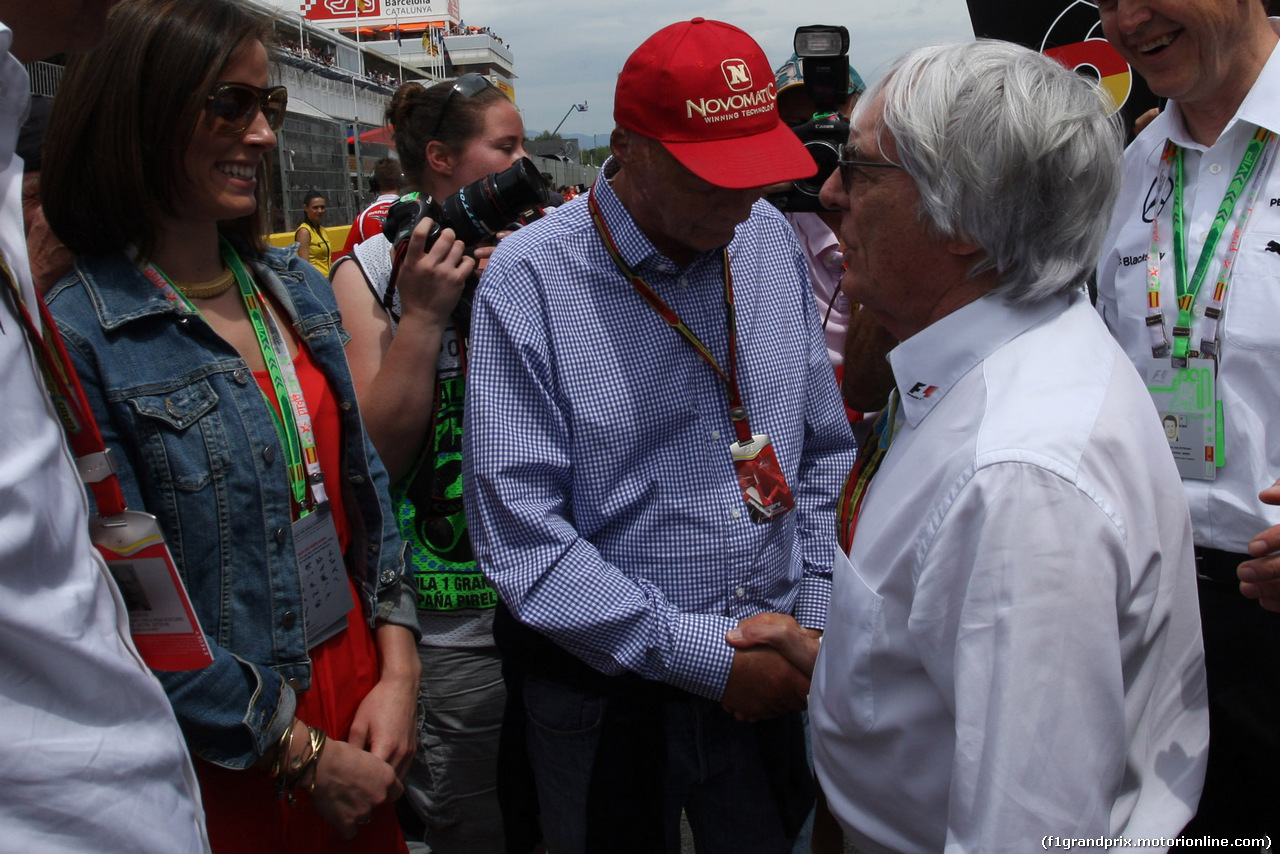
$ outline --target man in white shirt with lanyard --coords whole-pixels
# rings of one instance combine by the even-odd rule
[[[1203,779],[1208,726],[1189,519],[1159,421],[1138,376],[1093,310],[1081,286],[1092,270],[1120,182],[1121,137],[1094,87],[1041,54],[1000,41],[918,49],[899,60],[858,102],[839,168],[821,191],[825,204],[843,209],[844,289],[901,341],[889,355],[897,390],[873,432],[887,449],[866,445],[841,499],[841,535],[851,549],[837,558],[827,625],[813,674],[809,709],[816,769],[830,808],[863,853],[934,851],[1024,854],[1074,839],[1174,837],[1194,811]],[[757,623],[731,635],[734,644],[763,639],[803,667],[818,647],[792,633],[779,644]],[[880,458],[868,489],[864,475]]]
[[[1179,468],[1193,523],[1210,700],[1211,738],[1209,767],[1198,815],[1187,828],[1187,836],[1280,836],[1280,808],[1276,807],[1275,776],[1280,769],[1280,618],[1241,596],[1239,565],[1249,559],[1250,542],[1264,529],[1280,523],[1280,511],[1258,497],[1280,472],[1280,432],[1272,429],[1280,415],[1280,186],[1275,131],[1280,131],[1280,21],[1267,19],[1262,0],[1106,0],[1098,4],[1106,37],[1157,94],[1171,101],[1126,151],[1126,181],[1098,269],[1098,310],[1145,380],[1160,416],[1178,421],[1166,440]]]
[[[29,101],[28,78],[21,63],[91,47],[101,37],[111,0],[60,0],[52,3],[0,0],[0,250],[8,272],[0,271],[0,475],[0,733],[0,847],[12,851],[77,854],[88,851],[175,853],[209,851],[192,764],[168,700],[130,642],[125,606],[89,538],[85,494],[20,317],[19,298],[39,325],[38,302],[30,276],[21,212],[22,161],[13,152]]]

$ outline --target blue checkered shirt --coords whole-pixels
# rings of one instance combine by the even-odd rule
[[[735,437],[725,385],[689,344],[641,298],[613,264],[591,222],[585,196],[508,237],[492,256],[479,288],[473,317],[463,459],[469,529],[480,566],[515,616],[606,675],[630,671],[717,700],[723,693],[734,654],[723,637],[740,620],[762,612],[790,613],[803,625],[822,629],[829,599],[837,495],[854,459],[853,441],[829,362],[804,259],[783,216],[760,201],[729,246],[738,324],[738,378],[753,432],[769,434],[798,507],[780,520],[758,525],[750,520],[728,449]],[[657,251],[603,180],[593,189],[624,259],[679,314],[727,370],[727,318],[720,251],[702,254],[683,271]]]

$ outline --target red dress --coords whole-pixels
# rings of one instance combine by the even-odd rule
[[[326,852],[408,853],[391,802],[375,811],[372,823],[360,827],[354,841],[344,842],[333,827],[312,808],[304,791],[298,790],[296,808],[276,798],[274,781],[262,769],[232,770],[199,760],[196,764],[213,853],[218,854],[322,854]],[[310,690],[297,694],[296,716],[309,725],[322,728],[330,739],[346,740],[360,703],[379,679],[379,663],[373,635],[364,616],[356,584],[349,578],[354,606],[348,615],[348,628],[311,650],[312,681]],[[303,346],[293,363],[311,416],[319,459],[327,483],[339,484],[341,433],[338,405],[328,383]],[[350,542],[350,530],[338,488],[327,490],[340,546],[344,554]],[[253,372],[269,401],[275,400],[269,375],[264,371]]]

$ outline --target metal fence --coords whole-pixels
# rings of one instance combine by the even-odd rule
[[[37,61],[25,65],[30,79],[30,90],[32,94],[51,98],[55,95],[64,70],[61,65],[41,61]]]
[[[279,135],[279,145],[273,166],[277,180],[273,182],[272,209],[269,216],[271,230],[275,232],[293,230],[303,221],[303,198],[313,190],[325,196],[328,208],[324,221],[325,225],[343,225],[351,223],[359,209],[349,181],[344,127],[336,121],[289,114]]]

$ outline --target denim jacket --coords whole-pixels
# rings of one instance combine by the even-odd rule
[[[294,715],[295,692],[310,689],[311,667],[304,636],[304,606],[291,529],[291,499],[276,427],[256,381],[245,361],[200,316],[168,301],[123,253],[79,258],[74,270],[49,293],[49,302],[108,448],[112,450],[128,507],[157,516],[214,657],[212,665],[194,672],[158,672],[194,754],[229,768],[246,768],[278,741]],[[402,583],[402,551],[387,493],[387,475],[363,428],[343,347],[347,339],[329,283],[309,265],[276,249],[257,259],[242,251],[258,283],[283,305],[297,334],[328,379],[340,405],[343,438],[341,490],[353,537],[346,556],[370,625],[388,622],[418,631],[411,585]]]

